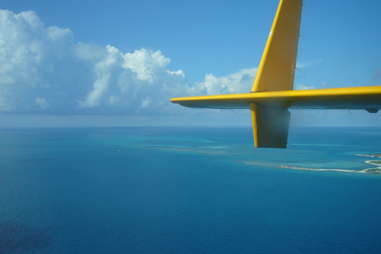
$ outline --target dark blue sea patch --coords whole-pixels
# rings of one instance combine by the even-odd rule
[[[40,250],[49,247],[51,240],[50,236],[45,232],[17,223],[8,222],[6,223],[0,223],[0,254],[24,253],[35,253]]]

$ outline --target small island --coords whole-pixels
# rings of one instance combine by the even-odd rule
[[[374,174],[381,175],[381,160],[368,160],[364,162],[369,165],[375,166],[375,167],[363,169],[356,170],[354,169],[348,169],[326,168],[314,168],[297,165],[291,165],[281,164],[269,163],[254,161],[242,161],[243,163],[247,165],[258,166],[271,167],[287,169],[296,170],[308,171],[327,172],[332,172],[351,173],[370,174]],[[377,158],[381,158],[381,154],[366,154],[368,155],[362,154],[356,154],[357,156]]]
[[[381,160],[370,160],[365,162],[368,164],[375,165],[376,166],[380,166],[381,168]]]
[[[366,169],[362,170],[365,172],[363,173],[376,174],[381,174],[381,168],[368,168],[370,169]]]
[[[354,155],[362,157],[375,158],[381,158],[381,153],[375,153],[373,154],[356,154]]]
[[[376,168],[371,168],[362,170],[366,173],[373,174],[381,174],[381,160],[369,160],[364,162],[370,165],[376,166]]]

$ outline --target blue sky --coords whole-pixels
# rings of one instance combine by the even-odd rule
[[[183,93],[187,96],[192,90],[197,94],[208,94],[214,92],[231,92],[240,91],[251,84],[247,80],[253,72],[241,71],[255,69],[258,64],[278,2],[274,0],[224,1],[83,1],[33,1],[3,0],[0,8],[9,10],[14,16],[23,11],[33,11],[42,23],[38,29],[23,29],[18,23],[14,32],[8,31],[4,36],[16,32],[29,34],[30,41],[40,41],[41,47],[50,49],[38,49],[44,60],[32,74],[26,74],[25,80],[3,74],[4,84],[11,79],[21,87],[29,75],[36,79],[35,84],[27,89],[15,89],[10,92],[6,102],[10,105],[2,110],[16,122],[20,113],[30,118],[34,115],[50,117],[74,115],[82,115],[87,118],[91,115],[97,115],[95,122],[101,122],[99,115],[106,116],[124,115],[126,124],[150,123],[153,116],[160,119],[166,119],[163,124],[173,124],[179,115],[188,114],[192,120],[200,114],[189,110],[171,109],[160,102],[169,96],[182,94],[181,86],[189,86]],[[379,32],[381,23],[379,16],[381,5],[380,1],[344,1],[319,1],[305,0],[298,60],[299,66],[295,83],[297,87],[331,87],[381,84],[381,36]],[[132,77],[124,79],[131,85],[123,98],[118,90],[112,90],[121,85],[111,81],[130,75],[114,66],[107,67],[107,74],[112,76],[104,85],[105,76],[98,77],[104,70],[99,71],[99,64],[104,64],[107,59],[120,62],[120,66],[132,63],[127,67],[139,74],[136,83]],[[51,26],[70,31],[56,39],[46,42],[46,34]],[[351,118],[371,124],[379,122],[372,116],[355,112],[350,114]],[[81,51],[80,56],[63,57],[51,52],[55,50],[65,55],[65,50],[72,51]],[[338,124],[337,115],[342,120],[348,117],[348,112],[332,113],[332,123]],[[140,65],[153,66],[152,77],[140,71]],[[17,104],[17,97],[35,104],[36,108],[28,110],[34,106]],[[140,109],[118,101],[131,101],[132,105],[145,100]],[[88,108],[78,110],[69,104],[80,102]],[[56,67],[47,75],[43,64]],[[121,60],[114,54],[132,54]],[[11,47],[6,47],[0,54],[10,54]],[[107,89],[92,89],[102,83]],[[12,66],[16,73],[20,73],[20,66]],[[65,84],[74,80],[76,84],[69,87]],[[91,58],[83,52],[100,56]],[[154,86],[158,82],[165,83],[165,86]],[[54,87],[54,92],[48,91],[47,86]],[[107,44],[118,50],[106,49]],[[25,39],[20,45],[26,45],[29,39]],[[174,91],[165,93],[171,85]],[[142,82],[148,83],[142,91]],[[41,33],[35,37],[28,33]],[[54,95],[58,91],[66,96]],[[218,89],[218,82],[222,83],[222,88]],[[127,120],[132,114],[135,120]],[[229,82],[238,89],[229,87]],[[59,103],[57,98],[66,98]],[[78,57],[84,62],[78,64]],[[217,112],[223,118],[225,113]],[[14,45],[19,41],[9,41]],[[53,85],[55,76],[58,82]],[[112,57],[102,58],[105,54]],[[167,74],[182,70],[176,74]],[[242,122],[246,121],[246,117],[242,117]],[[69,98],[76,98],[72,103]],[[49,85],[40,86],[44,82]],[[207,112],[205,118],[210,119]],[[31,66],[37,65],[32,61]]]

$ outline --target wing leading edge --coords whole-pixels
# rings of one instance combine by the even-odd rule
[[[381,109],[381,86],[368,86],[366,87],[334,88],[327,89],[295,90],[264,92],[260,92],[237,94],[203,96],[176,98],[172,98],[171,102],[179,104],[188,107],[205,108],[228,109],[250,109],[250,104],[256,104],[264,106],[306,109],[362,109],[366,110],[371,109]]]

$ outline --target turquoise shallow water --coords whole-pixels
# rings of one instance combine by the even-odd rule
[[[364,162],[379,159],[363,156],[381,153],[381,128],[304,128],[291,130],[289,150],[253,149],[251,145],[251,130],[244,128],[103,128],[58,129],[1,129],[0,135],[0,253],[150,253],[368,253],[381,253],[380,229],[381,225],[381,175],[355,172],[376,166]],[[336,169],[355,171],[341,172]],[[330,169],[323,172],[315,169]]]

